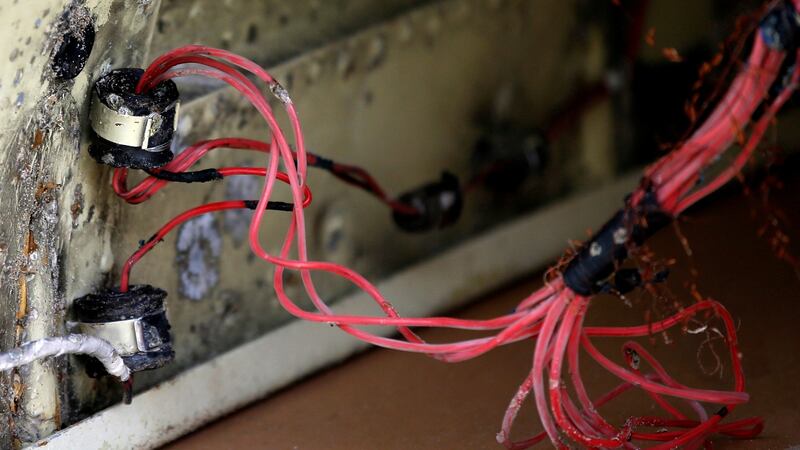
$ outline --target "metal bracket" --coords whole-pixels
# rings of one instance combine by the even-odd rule
[[[101,101],[96,92],[93,89],[90,112],[90,120],[92,128],[98,136],[110,142],[130,147],[138,147],[151,152],[159,152],[163,150],[162,146],[150,148],[149,143],[151,137],[156,134],[161,127],[161,120],[163,120],[163,113],[155,113],[145,116],[137,116],[122,113],[109,107]],[[181,102],[177,101],[170,107],[175,109],[173,124],[173,132],[177,129]]]

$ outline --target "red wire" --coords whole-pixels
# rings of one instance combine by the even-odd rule
[[[120,292],[127,292],[129,285],[129,276],[134,265],[156,245],[163,240],[166,235],[176,227],[195,217],[209,213],[232,209],[248,209],[249,207],[243,199],[210,203],[199,206],[186,211],[173,218],[162,227],[135,252],[131,255],[123,266],[120,277]],[[233,167],[218,169],[224,176],[245,175],[266,176],[266,169],[260,168]],[[309,187],[305,185],[304,190],[305,196],[301,207],[306,208],[311,204],[312,194]],[[288,177],[285,173],[277,172],[277,178],[285,183],[288,183]]]
[[[417,209],[410,205],[398,201],[388,196],[378,182],[367,171],[360,167],[338,163],[334,163],[332,169],[332,173],[336,176],[341,178],[348,183],[354,183],[347,178],[342,178],[343,174],[355,178],[357,182],[355,184],[363,187],[391,209],[401,214],[410,215],[416,215],[420,213]]]
[[[168,234],[173,229],[183,223],[195,217],[205,214],[222,210],[246,208],[245,202],[241,200],[226,201],[211,203],[199,206],[186,211],[173,218],[162,227],[135,252],[127,260],[123,267],[120,278],[120,292],[127,292],[129,285],[129,280],[130,272],[133,266]]]
[[[187,148],[169,163],[160,169],[173,172],[184,172],[210,151],[219,148],[241,149],[268,153],[271,148],[269,144],[261,141],[239,138],[224,138],[198,142]],[[127,169],[119,168],[114,171],[112,185],[116,194],[130,203],[134,204],[144,202],[166,185],[168,181],[149,176],[130,189],[127,188]]]
[[[706,439],[712,433],[723,433],[736,437],[750,437],[759,433],[763,424],[758,417],[720,425],[723,414],[707,416],[698,402],[724,405],[729,412],[749,398],[744,391],[744,380],[733,319],[721,304],[709,300],[696,303],[659,322],[631,327],[585,327],[583,323],[591,299],[573,294],[559,277],[521,301],[515,313],[484,320],[445,318],[402,318],[376,287],[355,271],[332,263],[308,260],[303,208],[295,208],[279,254],[269,254],[260,243],[260,229],[276,180],[282,180],[290,185],[293,204],[307,204],[311,194],[304,182],[307,162],[315,160],[305,151],[299,119],[289,97],[280,96],[293,129],[296,151],[292,151],[264,96],[229,63],[252,72],[280,93],[273,78],[254,63],[225,51],[190,45],[165,54],[152,63],[140,81],[140,90],[171,77],[196,74],[222,79],[244,94],[265,118],[272,134],[272,144],[264,148],[270,158],[266,168],[220,168],[222,175],[264,175],[265,183],[251,222],[249,237],[254,254],[275,266],[273,286],[279,302],[289,313],[306,320],[331,323],[357,338],[384,347],[428,354],[444,361],[453,362],[473,358],[503,344],[537,338],[531,370],[509,405],[498,440],[509,448],[520,448],[549,437],[553,444],[563,449],[562,432],[573,442],[596,447],[629,447],[628,438],[664,442],[653,448],[710,446]],[[676,216],[693,202],[711,192],[712,187],[691,192],[701,172],[722,154],[743,130],[775,80],[785,54],[768,48],[758,34],[747,65],[733,81],[731,88],[703,125],[684,143],[646,170],[647,183],[633,193],[629,204],[636,207],[652,188],[665,211]],[[679,324],[702,311],[713,311],[724,322],[734,381],[732,392],[690,388],[675,381],[653,356],[636,343],[626,343],[622,349],[635,352],[653,368],[653,374],[644,374],[636,367],[625,369],[598,352],[590,338],[648,336]],[[362,290],[380,307],[386,317],[336,315],[317,292],[310,272],[321,271],[343,277]],[[635,386],[643,389],[671,418],[633,417],[618,428],[605,421],[594,408]],[[589,399],[578,370],[578,353],[581,347],[602,366],[625,383],[593,404]],[[173,219],[130,258],[123,269],[121,287],[126,288],[131,267],[175,226],[197,215],[246,205],[235,201],[205,205],[186,212]],[[510,442],[510,431],[520,406],[532,391],[535,395],[535,403],[546,432],[522,442]],[[489,336],[448,343],[427,343],[410,330],[410,326],[445,327],[495,331]],[[317,311],[307,311],[299,307],[284,291],[283,274],[286,269],[299,271],[307,294]],[[114,189],[134,202],[143,201],[164,185],[161,181],[147,179],[129,191],[125,187],[126,172],[115,172]],[[335,170],[392,206],[381,186],[364,170],[354,166],[334,165]],[[175,160],[173,168],[185,170],[215,146],[199,143]],[[699,420],[688,419],[662,396],[677,397],[695,409]],[[365,325],[394,326],[402,337],[384,337],[357,327]],[[566,363],[578,402],[574,404],[560,376]],[[762,119],[756,125],[750,139],[757,144],[769,119]],[[783,94],[773,102],[767,114],[772,117],[791,94]],[[680,429],[663,433],[640,432],[638,428],[659,426]],[[170,69],[188,61],[215,69]],[[745,161],[752,150],[748,144],[739,156]],[[281,161],[287,172],[282,178],[276,169]],[[226,62],[207,62],[205,55],[222,59]],[[296,245],[297,259],[288,257]],[[711,183],[716,186],[723,182],[724,176]],[[795,90],[796,74],[789,90]],[[740,169],[738,160],[730,169]]]

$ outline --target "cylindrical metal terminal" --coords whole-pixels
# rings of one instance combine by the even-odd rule
[[[93,133],[93,142],[89,148],[90,155],[99,162],[110,166],[143,169],[159,168],[172,160],[171,141],[177,125],[179,110],[179,92],[174,82],[170,80],[163,81],[149,91],[139,94],[135,92],[136,85],[144,72],[142,69],[127,68],[112,71],[97,81],[92,92],[92,98],[90,110],[90,120]]]
[[[174,358],[170,333],[170,325],[167,318],[164,301],[167,293],[160,289],[147,285],[134,285],[126,292],[121,292],[115,289],[108,289],[79,298],[73,303],[73,311],[81,333],[104,339],[113,345],[128,367],[134,372],[162,367]],[[104,374],[96,364],[87,364],[87,370],[91,376],[99,376]]]

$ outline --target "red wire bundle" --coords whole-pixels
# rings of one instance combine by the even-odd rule
[[[724,416],[747,399],[733,318],[721,304],[712,300],[702,300],[663,320],[649,324],[626,327],[585,327],[583,323],[592,297],[574,293],[556,270],[544,287],[521,300],[514,313],[479,321],[445,317],[402,318],[369,280],[347,267],[308,258],[304,209],[312,199],[306,181],[309,161],[298,116],[287,92],[266,71],[253,62],[223,50],[194,45],[179,48],[161,56],[148,67],[137,88],[142,92],[167,79],[190,75],[203,75],[223,80],[246,96],[266,121],[271,133],[271,144],[234,138],[201,142],[190,147],[162,169],[177,172],[185,171],[212,149],[222,147],[253,150],[269,154],[266,168],[219,168],[224,175],[264,175],[265,183],[249,228],[250,248],[259,258],[275,265],[274,289],[281,306],[300,319],[331,324],[361,340],[382,347],[425,354],[449,363],[473,358],[504,344],[535,338],[531,371],[514,395],[504,417],[498,441],[509,448],[523,448],[548,438],[555,446],[565,449],[570,441],[587,447],[633,447],[630,440],[658,442],[653,449],[710,447],[709,435],[720,434],[741,438],[757,436],[763,426],[760,417],[722,423]],[[733,163],[704,187],[696,188],[699,176],[748,130],[751,117],[766,98],[786,55],[768,47],[757,33],[750,56],[717,107],[688,140],[645,170],[643,185],[630,196],[628,207],[636,208],[653,192],[662,210],[673,218],[737,174],[754,150],[776,112],[794,92],[800,72],[794,71],[791,81],[749,130],[750,134]],[[592,337],[645,337],[684,323],[705,310],[723,321],[734,377],[733,390],[723,391],[690,388],[673,379],[652,355],[634,341],[622,345],[627,368],[614,362],[594,348]],[[344,278],[366,292],[384,313],[380,316],[337,315],[317,292],[311,274],[316,271],[328,272]],[[260,230],[277,179],[289,185],[292,197],[292,218],[279,254],[269,254],[260,241]],[[619,427],[607,422],[596,409],[633,387],[643,389],[668,416],[664,417],[632,417]],[[592,402],[580,376],[579,359],[581,349],[622,382],[616,389]],[[130,268],[175,226],[199,214],[246,206],[243,201],[227,201],[197,207],[174,218],[128,260],[122,272],[121,290],[127,290]],[[510,441],[510,432],[517,413],[532,391],[545,432],[519,442]],[[426,343],[409,327],[437,327],[495,331],[489,336],[442,344]],[[150,176],[129,191],[126,186],[126,169],[118,169],[114,176],[114,190],[129,203],[143,203],[167,182]],[[295,149],[294,153],[265,96],[240,70],[252,73],[267,86],[280,101],[290,119]],[[316,311],[301,309],[284,291],[283,274],[286,269],[298,271]],[[401,338],[383,337],[358,327],[375,325],[396,327]],[[691,420],[670,402],[668,396],[686,403],[697,417]],[[701,403],[721,405],[719,412],[709,415]],[[640,367],[644,360],[651,369],[648,373]],[[281,161],[287,173],[277,172]],[[382,198],[391,205],[392,200],[382,193]],[[646,430],[665,427],[667,431]],[[189,63],[197,66],[175,67]],[[368,178],[357,182],[369,184]]]

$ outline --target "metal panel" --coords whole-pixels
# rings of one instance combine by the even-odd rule
[[[96,287],[113,263],[109,250],[109,226],[113,219],[105,172],[86,158],[81,150],[86,127],[81,118],[87,114],[89,82],[113,65],[140,64],[149,41],[157,1],[94,0],[85,2],[58,0],[5,1],[0,7],[0,26],[9,32],[0,41],[0,53],[9,60],[0,67],[0,108],[3,126],[0,138],[0,178],[5,186],[0,192],[0,208],[4,212],[0,224],[0,292],[0,345],[5,349],[25,341],[63,333],[67,300]],[[61,425],[66,392],[63,388],[65,366],[61,360],[33,364],[13,373],[0,375],[0,415],[4,424],[0,429],[0,447],[7,448],[14,443],[34,440],[51,432]],[[65,30],[78,28],[92,19],[97,28],[97,45],[81,74],[72,81],[57,81],[50,67],[50,56],[63,39]],[[116,32],[127,37],[126,45],[108,45]]]
[[[10,60],[0,68],[0,113],[2,120],[0,178],[8,186],[0,192],[0,266],[0,347],[5,349],[31,339],[62,333],[70,301],[114,280],[122,261],[167,218],[188,207],[210,199],[256,196],[261,183],[242,178],[200,189],[172,185],[149,206],[124,206],[110,194],[110,171],[87,157],[89,85],[113,67],[144,66],[146,57],[178,44],[197,42],[230,47],[263,62],[274,62],[293,54],[299,56],[274,68],[279,79],[290,88],[314,151],[371,168],[396,193],[435,178],[443,168],[467,174],[473,144],[489,116],[498,114],[527,127],[536,127],[579,81],[598,76],[604,60],[603,36],[589,24],[576,22],[581,1],[535,0],[363,1],[317,2],[173,1],[143,0],[28,0],[0,5],[0,25],[15,32],[13,39],[0,39],[0,52]],[[270,268],[252,260],[242,239],[249,215],[243,211],[201,218],[180,229],[134,271],[134,280],[167,288],[179,359],[174,365],[139,378],[144,388],[276,328],[288,320],[271,295]],[[500,201],[482,193],[469,201],[464,219],[450,231],[414,237],[396,231],[386,210],[361,193],[347,189],[320,173],[309,179],[317,195],[309,219],[313,256],[351,265],[375,280],[442,250],[497,223],[571,192],[578,173],[595,183],[613,176],[613,166],[598,167],[593,161],[608,161],[611,151],[607,109],[585,123],[580,140],[568,139],[554,149],[553,163],[547,175],[529,184],[515,199]],[[0,375],[0,421],[0,447],[35,440],[108,404],[116,398],[109,382],[87,379],[77,362],[61,359],[33,365],[16,373]],[[183,89],[193,97],[180,124],[176,149],[198,139],[227,135],[267,138],[256,114],[233,92],[190,80]],[[96,45],[83,70],[73,81],[56,81],[49,66],[52,53],[69,27],[77,27],[91,17],[97,30]],[[221,152],[209,157],[209,164],[259,163],[254,157]],[[349,287],[337,280],[320,276],[321,290],[332,298],[343,295]],[[313,51],[305,49],[371,24],[375,26]],[[265,235],[285,224],[284,218],[270,222]],[[290,294],[298,296],[297,280],[289,280]],[[223,32],[246,15],[241,28]],[[250,24],[258,26],[253,39]]]
[[[504,1],[454,0],[426,6],[272,68],[278,79],[289,87],[304,124],[307,144],[312,150],[345,162],[353,162],[368,168],[397,193],[438,177],[443,168],[466,175],[469,169],[472,148],[484,124],[480,118],[490,114],[497,98],[513,91],[509,114],[515,121],[534,128],[583,77],[587,55],[575,39],[574,3],[561,1]],[[289,319],[271,293],[271,267],[253,259],[243,237],[249,218],[247,211],[200,217],[178,230],[133,271],[133,281],[153,284],[170,291],[169,310],[175,337],[176,361],[166,368],[139,376],[136,383],[147,386],[262,334]],[[308,218],[312,257],[345,263],[375,280],[419,259],[438,252],[502,220],[569,191],[576,176],[586,170],[577,159],[556,151],[548,175],[505,204],[485,194],[471,198],[458,225],[445,231],[413,236],[397,230],[384,206],[321,173],[312,173],[308,181],[316,196]],[[238,179],[208,186],[171,186],[145,205],[123,206],[112,251],[119,262],[138,247],[138,242],[182,209],[213,199],[252,197],[261,190],[257,179]],[[176,148],[210,137],[235,136],[269,139],[262,120],[238,93],[226,88],[209,93],[183,105]],[[264,163],[264,158],[253,154],[219,151],[208,156],[208,166]],[[263,233],[269,249],[277,251],[286,217],[273,214]],[[608,152],[609,129],[603,120],[591,130],[592,152]],[[344,281],[318,275],[320,290],[330,299],[341,295],[350,287]],[[297,279],[288,278],[289,294],[304,299]],[[598,182],[614,174],[606,169],[586,178]]]

